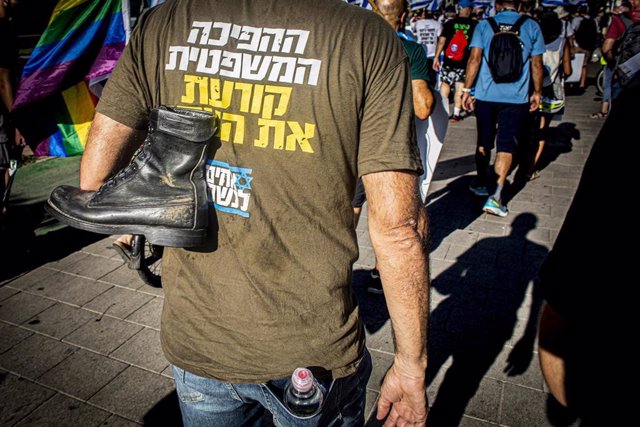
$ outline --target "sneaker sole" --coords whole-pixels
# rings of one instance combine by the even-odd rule
[[[507,212],[501,211],[501,210],[488,207],[484,207],[483,210],[486,213],[501,217],[506,217],[508,214],[508,210]]]
[[[174,229],[165,227],[124,224],[101,224],[91,223],[71,217],[58,209],[48,201],[45,207],[46,211],[63,224],[86,231],[102,234],[114,235],[119,234],[135,234],[144,235],[148,242],[160,246],[188,248],[203,246],[206,241],[207,235],[207,229]]]

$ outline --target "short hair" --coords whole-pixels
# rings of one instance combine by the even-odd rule
[[[557,39],[562,33],[563,25],[561,21],[558,17],[555,12],[545,12],[540,18],[539,22],[545,45]]]
[[[495,0],[495,3],[498,4],[502,5],[503,4],[512,4],[517,7],[519,6],[520,1],[518,0]]]
[[[407,10],[407,0],[377,0],[376,4],[381,14],[387,16],[395,16],[399,17],[401,14]]]

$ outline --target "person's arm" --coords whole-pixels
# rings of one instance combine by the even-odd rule
[[[566,407],[568,405],[567,398],[565,358],[566,360],[566,345],[569,328],[568,322],[561,316],[549,305],[545,304],[542,313],[539,326],[539,338],[538,349],[540,366],[545,381],[548,386],[551,393],[559,403]]]
[[[412,80],[413,99],[414,111],[417,118],[421,120],[426,120],[430,115],[432,111],[434,100],[433,94],[427,82],[421,79]]]
[[[369,206],[369,229],[394,334],[395,352],[394,362],[385,377],[381,387],[377,415],[378,420],[388,416],[385,426],[404,425],[425,425],[428,408],[425,386],[425,374],[427,363],[427,325],[429,305],[429,279],[427,237],[427,217],[418,192],[418,179],[417,174],[399,171],[386,171],[363,175]]]
[[[614,49],[615,41],[617,40],[610,38],[606,38],[603,43],[602,48],[602,53],[607,61],[608,62],[610,62],[614,60]]]
[[[565,76],[570,76],[572,72],[571,61],[571,49],[569,45],[568,47],[568,43],[565,43],[563,50],[563,55],[562,59],[563,61],[563,71]]]
[[[107,179],[129,163],[133,154],[143,141],[144,131],[137,130],[122,124],[100,113],[96,113],[81,161],[80,174],[80,188],[84,190],[96,191]]]
[[[605,35],[605,39],[602,46],[602,52],[607,62],[611,62],[615,60],[615,44],[619,37],[620,38],[626,29],[624,22],[620,16],[613,15],[611,19],[610,24],[607,30]]]
[[[441,66],[440,61],[440,55],[444,49],[446,40],[446,37],[442,36],[440,36],[437,43],[434,60],[433,67],[434,71],[439,71]]]
[[[0,99],[5,106],[7,111],[11,111],[12,106],[13,102],[13,94],[11,82],[10,77],[10,69],[0,67]]]
[[[531,57],[531,71],[533,86],[533,92],[530,98],[530,112],[537,111],[539,107],[542,89],[543,79],[543,68],[542,55],[535,55]]]
[[[472,98],[470,96],[470,89],[474,84],[478,74],[482,60],[482,49],[478,47],[472,47],[470,55],[467,65],[466,70],[465,84],[463,90],[462,99],[463,107],[468,111],[472,111],[474,107]]]
[[[0,99],[5,106],[7,111],[11,112],[13,103],[14,102],[13,89],[11,82],[11,77],[10,70],[6,68],[0,68]],[[15,130],[14,143],[19,146],[24,146],[25,142],[24,138],[16,126]]]

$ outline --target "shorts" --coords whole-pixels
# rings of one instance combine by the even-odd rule
[[[460,68],[447,65],[443,65],[441,69],[441,74],[440,79],[442,83],[445,83],[451,86],[455,85],[455,83],[464,83],[466,75],[464,68]]]
[[[491,102],[476,100],[475,113],[477,125],[477,145],[484,148],[488,151],[492,150],[495,144],[498,153],[516,153],[519,144],[526,137],[530,119],[529,104],[515,104],[495,102]]]
[[[352,208],[361,208],[366,200],[366,195],[364,186],[362,178],[358,178],[356,185],[355,193],[352,202]]]

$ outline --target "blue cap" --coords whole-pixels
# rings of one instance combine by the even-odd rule
[[[473,7],[473,1],[471,0],[460,0],[458,5],[459,5],[460,9],[461,8]]]

